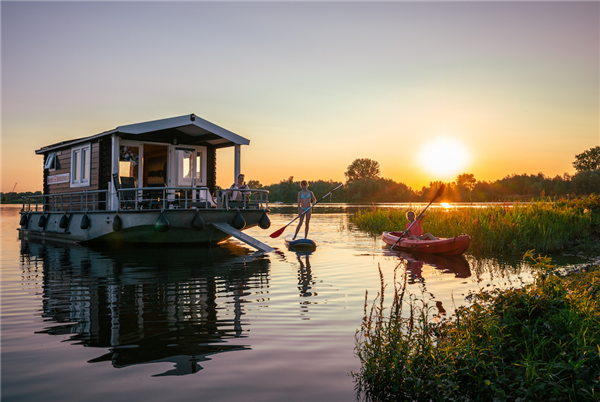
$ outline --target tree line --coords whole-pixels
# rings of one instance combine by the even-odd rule
[[[334,193],[328,201],[348,203],[395,202],[427,202],[442,184],[447,187],[440,201],[455,202],[483,202],[525,200],[552,197],[556,198],[584,196],[594,194],[600,194],[600,145],[575,156],[574,166],[577,172],[573,175],[565,174],[552,177],[547,176],[542,173],[534,174],[513,174],[494,181],[479,181],[471,173],[459,174],[453,182],[434,181],[419,189],[414,189],[401,182],[397,182],[380,176],[379,162],[367,158],[357,159],[350,164],[345,173],[346,185]],[[262,186],[258,181],[252,180],[248,183],[250,188],[260,188],[269,190],[269,201],[274,202],[295,203],[300,189],[300,181],[295,181],[293,176],[276,184]],[[335,181],[309,181],[309,189],[313,191],[318,199],[342,183]]]
[[[38,191],[34,192],[8,192],[6,193],[0,192],[0,204],[21,204],[23,201],[23,197],[37,195],[42,195],[42,191]]]
[[[488,202],[538,199],[548,197],[574,197],[600,193],[600,145],[575,156],[574,167],[577,172],[573,175],[566,174],[549,177],[541,173],[535,174],[513,174],[494,181],[479,181],[470,173],[459,174],[453,182],[434,181],[419,189],[414,189],[401,182],[381,177],[379,162],[366,158],[356,159],[348,167],[345,173],[346,185],[334,193],[326,202],[361,203],[384,202],[428,202],[442,184],[446,185],[446,189],[440,201],[455,202]],[[291,177],[275,184],[264,186],[257,180],[248,181],[249,188],[269,190],[269,200],[273,202],[296,203],[301,181],[296,181]],[[342,183],[331,180],[309,181],[309,187],[318,199]],[[1,203],[21,203],[23,196],[41,195],[41,191],[18,193],[0,193]]]

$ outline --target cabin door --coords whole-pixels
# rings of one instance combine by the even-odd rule
[[[165,145],[149,143],[144,143],[137,141],[121,140],[119,147],[119,174],[122,187],[134,188],[151,187],[166,187],[167,183],[169,166],[168,160],[169,146]]]
[[[168,160],[169,146],[149,143],[144,143],[143,146],[142,181],[142,187],[168,187]]]
[[[174,156],[171,172],[171,186],[182,187],[203,187],[207,185],[207,181],[206,172],[207,168],[206,155],[206,147],[179,145],[181,146],[172,146],[172,152]]]

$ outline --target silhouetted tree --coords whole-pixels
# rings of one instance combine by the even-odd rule
[[[360,158],[355,160],[349,165],[347,171],[344,173],[348,183],[350,183],[358,180],[371,179],[375,179],[379,178],[380,172],[380,167],[378,162],[367,158]]]
[[[471,191],[473,190],[477,182],[473,174],[468,173],[464,173],[457,176],[456,183],[459,187],[464,187]]]
[[[582,153],[575,156],[575,161],[573,163],[574,168],[579,172],[587,170],[595,170],[600,169],[600,146],[597,146],[588,150],[587,150]]]
[[[572,177],[572,184],[574,191],[578,194],[585,195],[594,193],[595,194],[600,194],[600,169],[596,170],[586,170],[579,172]]]
[[[248,183],[248,187],[251,189],[262,189],[263,187],[263,185],[257,180],[249,180]]]

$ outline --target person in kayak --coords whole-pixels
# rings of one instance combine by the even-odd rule
[[[415,213],[412,211],[407,211],[406,216],[409,221],[406,225],[406,229],[410,228],[410,231],[406,233],[404,237],[409,238],[413,240],[439,240],[430,233],[423,234],[423,230],[421,222],[425,215],[423,213],[413,225],[412,222],[415,221]],[[410,226],[412,224],[412,228]]]
[[[305,217],[306,217],[305,232],[305,238],[307,238],[309,229],[309,224],[312,210],[310,209],[311,205],[314,205],[317,201],[312,191],[308,190],[308,184],[306,180],[302,180],[301,183],[301,190],[298,194],[298,213],[300,216],[300,220],[293,238],[295,240],[302,225]]]

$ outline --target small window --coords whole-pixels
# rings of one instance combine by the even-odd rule
[[[46,162],[44,166],[44,169],[55,170],[56,168],[56,154],[57,153],[53,152],[49,154],[46,160]]]
[[[76,148],[71,148],[71,187],[75,187],[90,186],[90,172],[91,148],[90,143]]]

